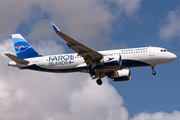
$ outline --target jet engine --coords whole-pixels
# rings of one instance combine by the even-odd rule
[[[127,81],[131,79],[131,74],[130,70],[126,69],[121,69],[123,70],[119,70],[112,72],[114,73],[111,73],[109,77],[112,79],[114,79],[114,81]]]
[[[121,66],[121,62],[122,64],[121,60],[121,56],[119,55],[114,55],[112,56],[104,56],[100,61],[100,65],[110,66],[114,66],[115,65]]]

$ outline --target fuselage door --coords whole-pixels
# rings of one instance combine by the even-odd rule
[[[43,66],[44,65],[43,62],[43,57],[39,57],[38,60],[38,64],[39,66]]]
[[[153,47],[149,47],[149,56],[155,56],[155,52]]]

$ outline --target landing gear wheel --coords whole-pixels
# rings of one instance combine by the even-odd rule
[[[90,70],[89,71],[89,72],[92,76],[95,75],[95,71],[92,69]]]
[[[154,65],[151,65],[152,70],[152,74],[155,75],[156,75],[156,71],[155,73],[154,68],[155,70]]]
[[[102,85],[102,80],[101,79],[97,79],[97,81],[96,81],[98,85]]]
[[[151,74],[156,75],[156,72],[154,71],[151,72],[153,73]]]

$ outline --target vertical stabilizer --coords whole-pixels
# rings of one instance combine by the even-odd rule
[[[39,57],[42,56],[38,54],[26,40],[19,34],[12,34],[12,37],[14,45],[15,50],[17,57],[24,59],[29,58],[35,57]]]

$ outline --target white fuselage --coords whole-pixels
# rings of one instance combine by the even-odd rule
[[[121,57],[122,62],[121,66],[112,66],[112,68],[120,69],[134,67],[148,66],[152,66],[164,64],[174,61],[176,59],[176,55],[172,53],[167,51],[166,49],[158,47],[143,47],[139,48],[119,49],[115,50],[99,51],[97,51],[105,56],[115,56],[120,55]],[[9,66],[20,67],[18,68],[25,69],[29,69],[42,71],[51,72],[76,72],[80,71],[87,72],[85,71],[92,68],[87,67],[87,66],[83,58],[76,53],[72,53],[70,54],[66,54],[52,55],[39,57],[24,59],[30,62],[26,65],[13,62],[13,61],[9,63]],[[111,69],[111,66],[106,67],[108,66],[98,65],[100,66],[95,67],[95,69],[107,69],[107,68]]]

